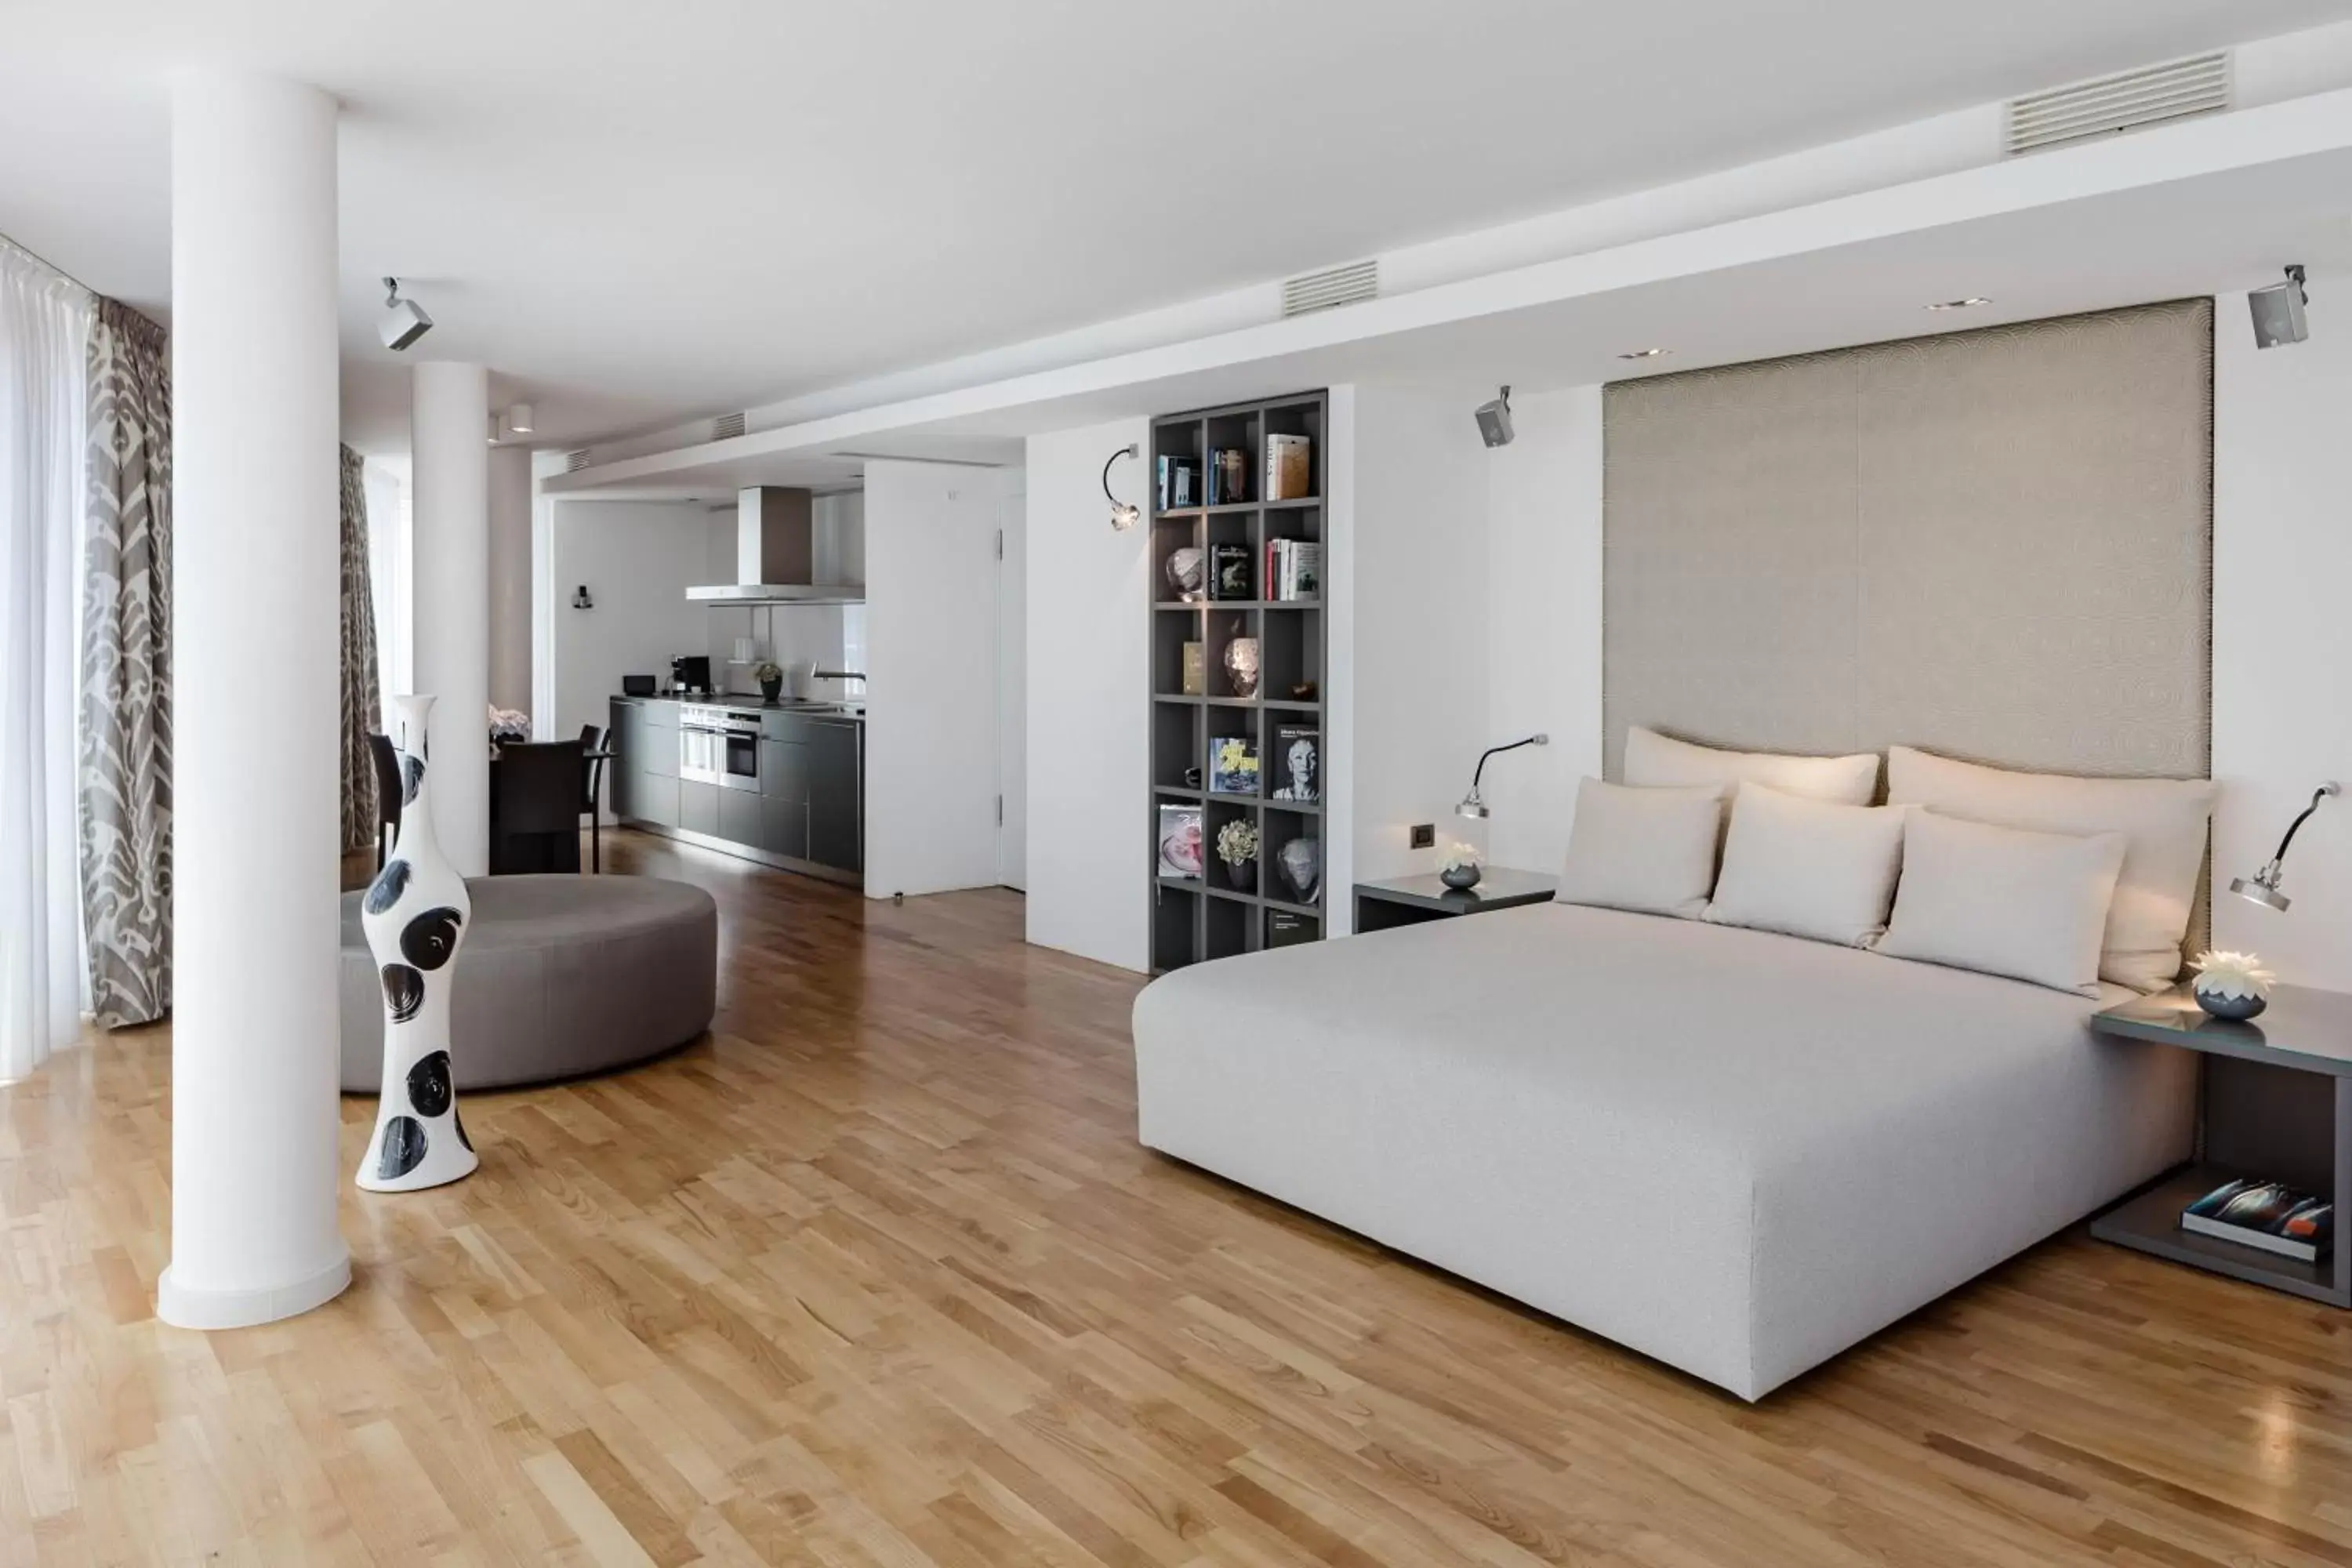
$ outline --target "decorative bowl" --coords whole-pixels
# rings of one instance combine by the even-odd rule
[[[1439,875],[1444,886],[1455,890],[1467,890],[1475,887],[1481,879],[1481,868],[1474,863],[1441,868]]]

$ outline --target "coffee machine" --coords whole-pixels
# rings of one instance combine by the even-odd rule
[[[709,695],[712,689],[709,658],[706,655],[676,656],[672,661],[671,682],[673,693],[684,695]]]

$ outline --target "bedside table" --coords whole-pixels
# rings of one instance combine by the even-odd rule
[[[1557,892],[1557,877],[1498,867],[1487,867],[1476,887],[1465,891],[1448,889],[1435,874],[1355,884],[1355,931],[1362,933],[1502,909],[1551,901]]]
[[[2108,1035],[2168,1045],[2203,1053],[2198,1158],[2094,1218],[2090,1234],[2100,1239],[2336,1307],[2352,1309],[2352,1256],[2340,1236],[2352,1203],[2352,994],[2303,987],[2278,985],[2259,1019],[2237,1024],[2203,1014],[2185,986],[2122,1004],[2092,1016],[2091,1026]],[[2331,1253],[2310,1264],[2184,1230],[2177,1223],[2186,1205],[2236,1175],[2276,1180],[2332,1199],[2338,1237]]]

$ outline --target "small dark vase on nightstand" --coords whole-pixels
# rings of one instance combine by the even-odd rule
[[[1440,869],[1440,879],[1447,888],[1456,890],[1466,890],[1475,886],[1480,879],[1481,870],[1475,863]]]

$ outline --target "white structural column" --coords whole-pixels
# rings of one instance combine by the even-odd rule
[[[417,691],[437,697],[428,734],[436,829],[444,853],[462,876],[486,876],[488,858],[488,707],[489,697],[488,380],[483,365],[456,362],[423,362],[414,367],[412,387],[413,665]]]
[[[501,447],[489,450],[488,458],[488,700],[499,708],[528,711],[532,708],[532,489],[531,452],[522,447]]]
[[[159,1282],[158,1317],[184,1328],[235,1328],[291,1316],[332,1299],[350,1282],[350,1258],[339,1230],[339,546],[336,103],[323,91],[279,79],[207,71],[178,79],[173,99],[174,820],[172,1258]]]

